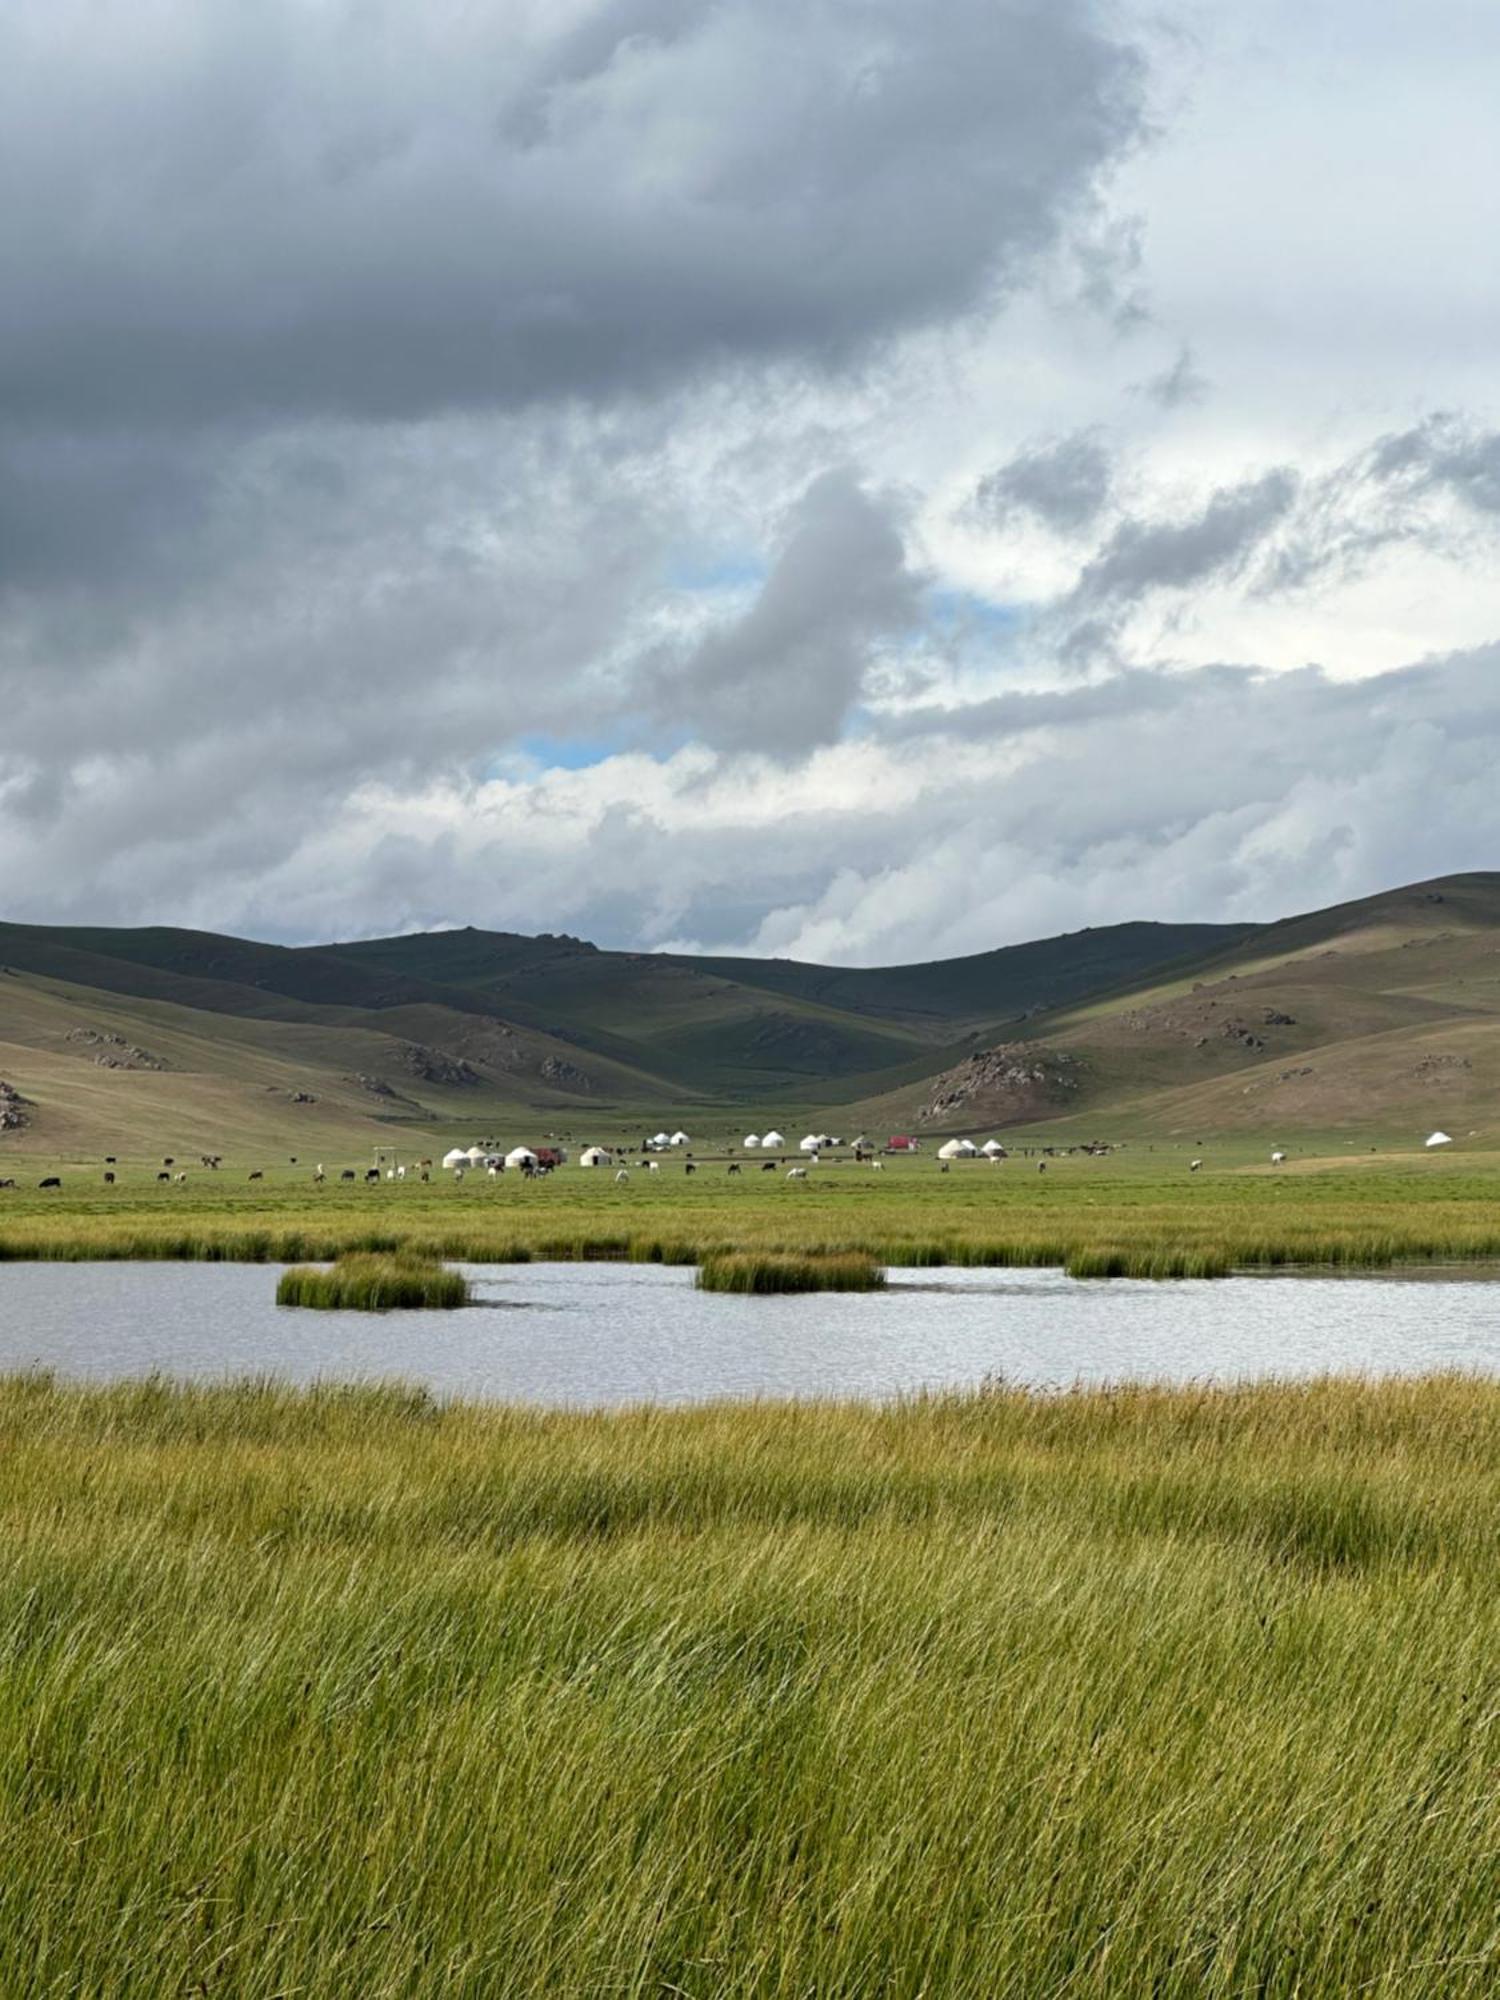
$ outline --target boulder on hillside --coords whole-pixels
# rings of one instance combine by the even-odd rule
[[[951,1121],[960,1113],[1013,1122],[1044,1116],[1069,1107],[1081,1083],[1086,1065],[1077,1056],[1031,1044],[1002,1044],[973,1055],[935,1079],[930,1096],[917,1113],[920,1122]]]
[[[15,1086],[4,1080],[0,1080],[0,1132],[16,1131],[26,1128],[31,1122],[32,1102],[21,1094]]]

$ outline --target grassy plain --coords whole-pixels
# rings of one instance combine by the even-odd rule
[[[867,1995],[1022,2000],[1069,1996],[1484,1996],[1500,1974],[1494,1891],[1500,1857],[1500,1387],[1469,1380],[938,1398],[896,1407],[752,1405],[592,1416],[446,1406],[397,1390],[70,1388],[23,1377],[0,1382],[0,1983],[4,1994],[225,1995],[225,2000],[644,1996],[715,2000]]]
[[[0,1258],[163,1257],[298,1262],[353,1251],[412,1250],[453,1260],[620,1258],[695,1263],[709,1255],[866,1256],[887,1264],[1062,1265],[1168,1276],[1301,1263],[1361,1266],[1500,1257],[1500,1158],[1493,1154],[1324,1156],[1271,1170],[1262,1151],[1215,1154],[1200,1173],[1190,1173],[1186,1151],[1140,1149],[1098,1158],[1079,1155],[1047,1162],[959,1163],[943,1175],[929,1156],[876,1173],[848,1162],[815,1166],[806,1182],[705,1162],[692,1177],[675,1161],[618,1185],[612,1172],[569,1168],[531,1184],[514,1175],[314,1187],[306,1172],[282,1171],[252,1183],[237,1174],[194,1172],[187,1186],[157,1186],[147,1170],[121,1166],[121,1184],[105,1188],[97,1171],[62,1170],[62,1188],[44,1192],[33,1178],[0,1194]]]

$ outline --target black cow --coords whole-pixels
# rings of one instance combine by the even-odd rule
[[[736,1163],[729,1165],[727,1169],[728,1174],[733,1175],[739,1175],[741,1171],[740,1165]]]
[[[103,1176],[104,1184],[109,1185],[115,1184],[116,1178],[114,1172],[106,1171]]]
[[[4,1179],[0,1179],[0,1189],[14,1189],[16,1184],[13,1178],[8,1178]]]
[[[341,1182],[353,1182],[356,1178],[356,1174],[354,1170],[343,1170],[340,1175]]]
[[[163,1170],[158,1172],[156,1178],[159,1183],[169,1182],[171,1177],[168,1171]]]
[[[696,1170],[694,1164],[690,1162],[685,1165],[685,1175],[692,1175]]]
[[[250,1172],[248,1179],[251,1182],[263,1180],[263,1172],[259,1170]]]
[[[367,1170],[364,1177],[366,1184],[378,1183],[381,1177],[379,1168],[372,1168]]]
[[[42,1189],[60,1189],[62,1184],[60,1177],[48,1177],[41,1180],[38,1185]]]
[[[763,1163],[761,1168],[762,1172],[771,1172],[773,1173],[777,1171],[778,1162],[773,1161]]]

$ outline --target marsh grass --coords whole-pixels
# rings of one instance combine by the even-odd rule
[[[277,1284],[276,1301],[279,1306],[374,1311],[402,1308],[456,1309],[469,1303],[468,1279],[434,1260],[410,1252],[381,1253],[348,1253],[326,1268],[299,1266],[284,1271]]]
[[[887,1267],[1068,1265],[1080,1271],[1123,1256],[1131,1275],[1179,1275],[1216,1269],[1355,1268],[1500,1259],[1500,1172],[1438,1174],[1397,1170],[1189,1179],[1184,1171],[1124,1169],[1102,1161],[1087,1168],[1064,1162],[1049,1176],[937,1175],[893,1168],[878,1176],[828,1168],[793,1190],[778,1181],[636,1177],[628,1187],[566,1172],[543,1184],[404,1185],[315,1192],[308,1186],[87,1189],[67,1175],[62,1192],[0,1191],[0,1258],[146,1258],[296,1263],[406,1250],[452,1262],[611,1259],[691,1265],[721,1254],[798,1257],[857,1255]]]
[[[867,1255],[851,1254],[802,1257],[779,1255],[733,1253],[708,1255],[697,1267],[696,1288],[712,1292],[760,1295],[823,1292],[866,1292],[885,1288],[886,1270]]]
[[[1202,1279],[1227,1277],[1233,1268],[1227,1254],[1206,1245],[1191,1249],[1144,1246],[1137,1247],[1092,1245],[1069,1251],[1064,1264],[1067,1275],[1077,1278]]]
[[[1341,1996],[1473,2000],[1496,1990],[1495,1869],[1500,1836],[1500,1387],[1471,1380],[934,1397],[893,1406],[755,1404],[600,1416],[449,1406],[404,1389],[64,1388],[37,1376],[0,1383],[0,1993],[307,2000],[691,1996],[691,2000],[1036,1996]]]

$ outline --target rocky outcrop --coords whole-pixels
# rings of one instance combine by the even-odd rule
[[[399,1058],[405,1068],[422,1081],[446,1087],[473,1087],[483,1082],[480,1072],[467,1061],[446,1052],[415,1043],[404,1043],[399,1046]]]
[[[586,1092],[593,1089],[593,1079],[584,1071],[565,1059],[555,1055],[548,1055],[541,1063],[539,1073],[544,1080],[569,1090]]]
[[[68,1032],[67,1041],[96,1049],[93,1059],[97,1065],[111,1069],[155,1071],[167,1071],[171,1066],[166,1060],[139,1046],[128,1043],[124,1037],[114,1033],[87,1028],[79,1028]]]
[[[1070,1107],[1082,1083],[1085,1067],[1081,1058],[1034,1044],[1002,1044],[971,1056],[936,1079],[930,1097],[917,1114],[921,1122],[953,1121],[961,1116],[1012,1121],[1041,1117]]]
[[[0,1132],[18,1131],[26,1128],[31,1122],[32,1103],[11,1083],[0,1079]]]

